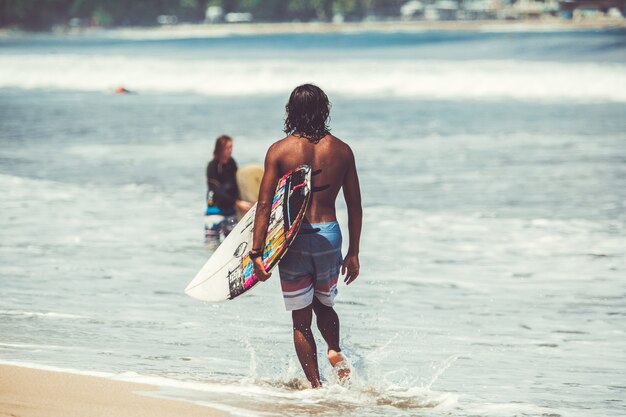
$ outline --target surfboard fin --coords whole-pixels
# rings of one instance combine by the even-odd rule
[[[330,186],[329,184],[325,184],[327,185],[319,186],[320,187],[312,186],[311,188],[311,192],[318,192],[323,191],[331,187]]]
[[[311,185],[311,192],[316,192],[323,191],[329,188],[331,186],[327,184],[319,187],[316,187]],[[312,171],[311,175],[312,177],[317,175],[321,173],[322,171],[322,169],[319,169]]]
[[[316,233],[320,231],[320,228],[312,228],[308,229],[300,229],[299,233],[302,234],[312,234]]]

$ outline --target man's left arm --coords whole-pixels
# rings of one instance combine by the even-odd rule
[[[358,277],[360,268],[359,257],[359,249],[362,224],[362,210],[360,188],[354,155],[349,148],[349,162],[347,171],[344,178],[343,190],[348,212],[349,247],[341,269],[342,274],[345,274],[344,283],[349,284]]]

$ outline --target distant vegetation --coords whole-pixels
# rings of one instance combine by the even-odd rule
[[[33,30],[47,30],[57,25],[114,27],[121,26],[156,25],[158,21],[172,21],[167,19],[159,19],[159,16],[175,16],[175,22],[199,23],[205,21],[208,7],[218,8],[225,16],[229,13],[250,13],[255,21],[331,21],[335,15],[347,20],[360,20],[367,16],[374,15],[379,16],[394,15],[407,0],[0,0],[0,27],[16,27]]]

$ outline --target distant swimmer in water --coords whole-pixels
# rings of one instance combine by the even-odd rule
[[[216,139],[213,158],[208,164],[206,169],[207,191],[207,204],[206,215],[212,217],[205,226],[205,235],[207,243],[219,241],[220,234],[228,235],[236,222],[236,208],[245,214],[252,207],[252,203],[240,199],[239,191],[236,178],[237,164],[232,157],[233,147],[233,139],[225,134]]]
[[[263,282],[271,276],[265,270],[262,258],[276,184],[285,173],[303,164],[312,166],[312,197],[299,233],[279,264],[280,281],[286,310],[291,311],[293,324],[293,335],[296,353],[305,374],[314,389],[321,386],[315,341],[311,327],[313,312],[316,317],[317,327],[328,346],[327,356],[339,379],[343,381],[348,379],[350,371],[347,361],[340,349],[340,325],[338,316],[333,307],[340,273],[345,274],[344,281],[348,285],[359,276],[359,246],[362,223],[362,214],[360,189],[353,152],[347,144],[330,133],[327,124],[330,104],[326,95],[319,87],[307,83],[294,89],[286,106],[287,113],[284,130],[287,136],[271,145],[266,155],[264,175],[262,179],[255,220],[253,245],[249,255],[253,260],[256,277]],[[336,217],[335,201],[341,189],[347,205],[349,244],[346,256],[342,259],[342,236]]]
[[[120,86],[116,88],[115,91],[116,94],[134,94],[134,92],[125,88],[124,86]]]

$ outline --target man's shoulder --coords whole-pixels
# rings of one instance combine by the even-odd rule
[[[276,141],[269,147],[268,152],[273,152],[271,153],[279,152],[283,149],[289,145],[289,143],[293,141],[293,137],[291,136],[286,136]]]
[[[299,138],[292,135],[289,135],[278,140],[272,144],[269,148],[268,152],[274,154],[279,154],[283,152],[289,152],[292,146],[303,139]],[[346,154],[351,154],[352,151],[349,145],[341,139],[331,134],[329,134],[322,139],[332,148],[334,152],[343,152]]]
[[[329,134],[330,142],[330,146],[332,146],[335,150],[342,151],[347,155],[351,154],[352,152],[351,148],[346,142],[339,138],[333,135]]]
[[[289,135],[290,136],[286,136],[275,141],[271,146],[272,147],[278,147],[289,142],[289,141],[293,139],[293,136]]]
[[[328,134],[328,137],[335,143],[339,145],[344,146],[349,148],[349,146],[346,142],[334,135],[330,134]]]

